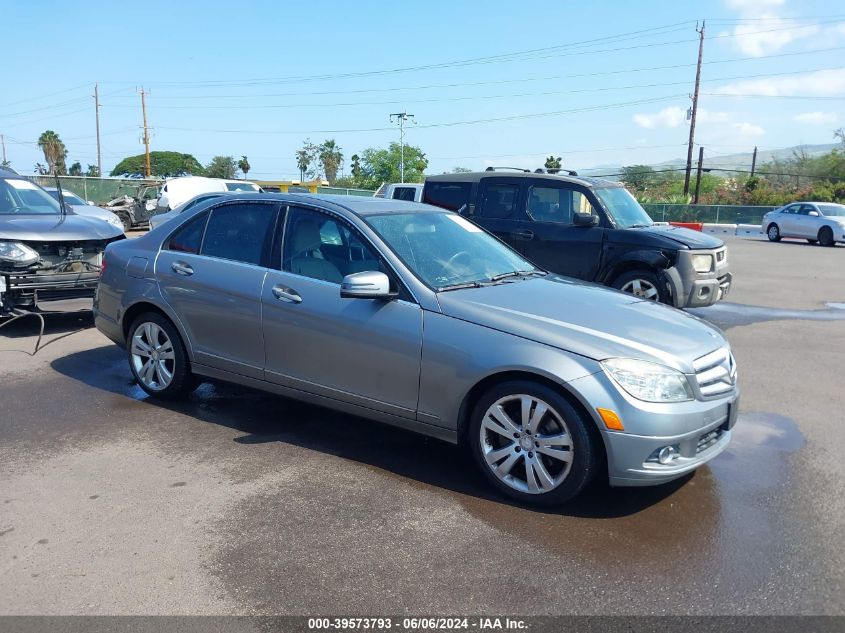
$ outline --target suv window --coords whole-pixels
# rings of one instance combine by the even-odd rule
[[[573,224],[573,214],[578,213],[588,213],[594,216],[595,212],[587,197],[579,191],[558,187],[533,186],[529,187],[528,205],[528,213],[535,221],[546,222],[552,222],[564,224]]]
[[[457,211],[461,207],[469,203],[471,188],[471,183],[467,182],[431,182],[426,184],[424,191],[424,203],[430,204],[453,211]]]
[[[488,184],[485,189],[484,199],[480,210],[479,215],[483,217],[495,219],[508,219],[514,217],[516,214],[519,195],[519,185],[513,184]]]
[[[360,239],[357,234],[343,223],[323,213],[307,209],[292,208],[288,213],[283,250],[282,270],[295,274],[339,284],[345,275],[367,271],[377,271],[388,273],[371,248]]]
[[[415,197],[416,189],[411,187],[395,187],[392,198],[395,199],[407,201],[414,201]]]
[[[221,206],[213,209],[210,216],[202,243],[202,255],[257,265],[262,264],[262,254],[269,245],[272,235],[272,228],[276,215],[275,205],[241,203]]]
[[[199,253],[200,248],[208,214],[203,213],[190,221],[173,234],[168,241],[166,249],[173,251],[197,254]]]

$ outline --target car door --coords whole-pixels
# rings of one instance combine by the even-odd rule
[[[784,208],[779,214],[779,216],[776,221],[780,228],[780,232],[782,236],[788,236],[793,237],[798,235],[799,228],[798,223],[798,214],[800,210],[800,204],[793,204]]]
[[[234,201],[219,204],[189,221],[174,232],[165,243],[156,260],[156,275],[162,295],[178,317],[186,330],[196,363],[256,378],[262,378],[264,367],[264,344],[261,328],[261,294],[278,213],[279,204],[268,201]]]
[[[800,206],[797,214],[795,215],[796,233],[798,236],[811,239],[817,239],[819,229],[821,225],[822,218],[817,208],[811,204],[805,203]],[[814,211],[816,215],[811,215]]]
[[[266,351],[265,379],[274,383],[410,419],[416,417],[422,340],[422,309],[403,293],[396,300],[350,299],[340,297],[340,282],[345,275],[368,270],[381,270],[391,276],[399,291],[398,281],[371,245],[350,225],[339,217],[317,209],[293,206],[287,211],[281,257],[274,270],[268,272],[262,291],[263,318],[262,322]]]
[[[488,177],[482,179],[479,184],[478,203],[469,216],[474,222],[506,243],[524,255],[526,244],[533,238],[533,232],[525,215],[525,178]]]
[[[561,274],[587,280],[594,280],[600,267],[605,228],[601,224],[601,218],[591,202],[585,189],[571,183],[546,180],[537,180],[529,184],[527,192],[527,216],[531,219],[532,238],[526,242],[524,253],[527,258],[543,268]],[[575,225],[574,220],[577,213],[586,213],[597,217],[597,225],[585,226]]]

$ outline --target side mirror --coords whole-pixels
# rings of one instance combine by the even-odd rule
[[[91,206],[95,206],[95,203],[93,201],[89,200],[86,200],[87,204]]]
[[[341,285],[340,294],[342,298],[390,299],[394,297],[398,294],[390,291],[390,284],[388,276],[382,272],[374,271],[366,271],[348,275],[343,278]]]
[[[820,216],[819,212],[815,211],[811,211],[807,214],[810,216],[814,217],[818,217]]]
[[[584,213],[575,213],[573,217],[573,222],[575,226],[586,227],[590,227],[599,225],[599,220],[598,216],[594,214]]]

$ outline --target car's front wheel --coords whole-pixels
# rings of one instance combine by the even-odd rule
[[[767,231],[767,237],[769,241],[776,242],[781,240],[781,236],[778,225],[773,223],[768,226]]]
[[[662,303],[671,304],[671,296],[665,284],[658,277],[654,272],[646,270],[641,270],[637,269],[622,274],[615,279],[611,285],[615,288],[641,298],[651,300],[658,301]]]
[[[158,313],[150,312],[141,315],[135,320],[130,328],[126,347],[131,370],[139,386],[150,395],[168,399],[180,397],[189,392],[194,386],[187,353],[177,330],[168,319]]]
[[[827,247],[831,247],[835,245],[834,237],[833,232],[830,227],[822,227],[819,231],[818,236],[818,240],[821,245]]]
[[[544,385],[527,381],[510,381],[494,387],[481,397],[473,411],[469,430],[471,447],[476,463],[490,483],[502,493],[525,503],[560,504],[576,496],[596,474],[601,463],[600,443],[593,439],[589,426],[591,422],[556,391]]]

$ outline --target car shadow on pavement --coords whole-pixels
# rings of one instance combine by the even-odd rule
[[[494,491],[478,471],[469,453],[461,447],[381,423],[224,382],[204,382],[184,401],[165,401],[148,397],[133,381],[125,360],[125,352],[114,346],[103,346],[62,357],[51,362],[54,370],[91,387],[127,397],[144,405],[187,416],[239,432],[231,441],[246,446],[278,442],[336,456],[364,464],[388,474],[469,497],[475,506],[480,501],[517,507],[530,511],[576,517],[604,519],[633,515],[670,497],[691,479],[691,475],[671,483],[655,487],[619,489],[609,487],[605,478],[599,477],[576,499],[560,507],[535,507],[509,500]],[[150,411],[143,411],[144,425],[150,425]],[[162,422],[162,432],[172,429]]]

